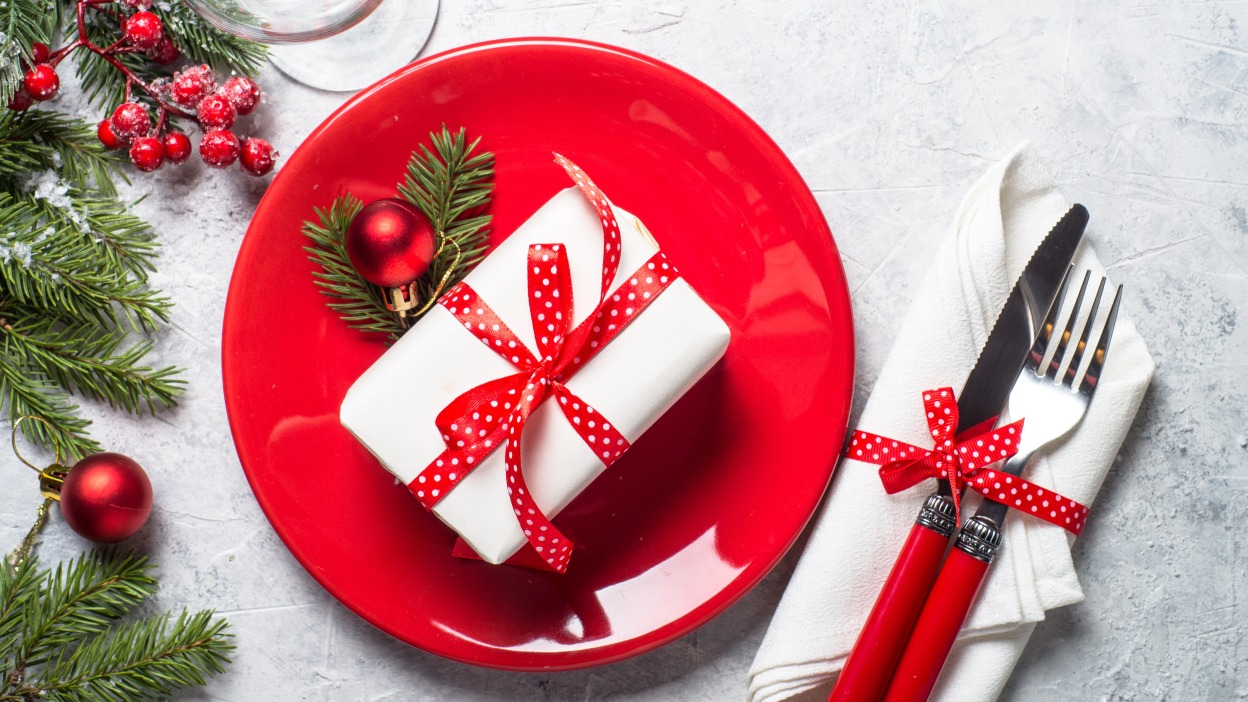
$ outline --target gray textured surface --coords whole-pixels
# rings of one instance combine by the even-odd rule
[[[1089,234],[1113,276],[1128,287],[1125,303],[1159,362],[1156,380],[1075,553],[1088,599],[1042,622],[1004,698],[1010,700],[1224,700],[1248,698],[1248,544],[1248,363],[1248,331],[1238,325],[1248,305],[1248,37],[1248,2],[964,2],[918,0],[847,3],[822,0],[754,1],[554,2],[543,0],[445,2],[429,51],[509,35],[563,35],[606,41],[651,54],[701,78],[744,108],[774,137],[809,181],[835,233],[849,277],[858,328],[858,401],[868,393],[913,287],[965,188],[1018,141],[1030,138],[1051,159],[1065,192],[1094,213]],[[560,675],[521,675],[480,670],[435,658],[389,639],[337,604],[296,564],[265,521],[243,478],[228,434],[219,374],[220,329],[228,272],[264,182],[193,166],[135,178],[136,211],[158,224],[166,245],[156,281],[176,299],[175,327],[159,341],[162,359],[188,368],[192,389],[180,409],[153,421],[103,413],[96,432],[106,446],[136,456],[151,472],[159,494],[157,513],[138,543],[162,565],[162,604],[217,608],[228,615],[238,636],[237,662],[194,700],[727,700],[744,698],[745,673],[790,571],[793,556],[725,615],[664,649],[621,664]],[[270,70],[260,130],[288,153],[346,96],[308,91]],[[17,542],[37,501],[34,483],[8,467],[0,497],[0,544]],[[61,522],[53,522],[40,552],[56,560],[83,547]]]

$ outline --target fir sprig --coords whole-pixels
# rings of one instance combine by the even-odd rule
[[[93,190],[104,196],[116,195],[113,177],[126,177],[118,167],[119,160],[101,144],[95,135],[95,130],[79,120],[60,113],[41,110],[18,112],[3,110],[0,114],[0,177],[15,178],[42,171],[55,170],[67,182],[84,191]]]
[[[11,569],[0,566],[0,675],[0,702],[28,702],[32,700],[125,702],[164,697],[181,688],[202,685],[209,676],[222,671],[233,648],[226,623],[209,612],[163,614],[137,619],[126,619],[155,592],[156,582],[144,557],[105,551],[91,552],[51,570],[40,571],[32,558]]]
[[[44,376],[63,388],[71,388],[84,395],[106,402],[114,407],[136,413],[173,407],[186,382],[177,377],[177,369],[170,367],[154,369],[142,363],[153,347],[150,341],[139,342],[124,350],[120,348],[128,336],[124,331],[114,328],[103,328],[87,323],[60,323],[19,308],[3,331],[4,343],[0,350],[6,362],[27,367],[32,373]]]
[[[485,252],[492,215],[484,212],[492,197],[494,157],[490,152],[474,153],[481,139],[468,142],[464,128],[453,134],[444,126],[441,131],[430,133],[431,149],[423,145],[410,157],[404,182],[398,186],[399,194],[419,209],[448,243],[440,247],[429,269],[417,283],[423,300],[433,295],[448,272],[447,288],[460,280]],[[305,221],[303,231],[312,244],[304,248],[319,269],[313,273],[315,283],[323,294],[332,299],[327,303],[352,329],[385,334],[391,343],[408,328],[398,315],[385,308],[381,289],[363,279],[351,264],[345,248],[345,233],[363,205],[354,195],[346,194],[335,199],[329,208],[315,208],[317,222]]]
[[[11,420],[28,414],[48,421],[22,423],[26,438],[72,457],[100,451],[100,446],[86,434],[91,421],[80,417],[70,393],[77,393],[131,412],[149,412],[173,405],[185,385],[172,367],[155,368],[145,362],[154,345],[149,337],[130,342],[130,330],[148,336],[168,320],[171,308],[167,297],[149,286],[148,278],[159,250],[154,231],[118,199],[113,180],[120,176],[116,155],[103,148],[89,124],[65,115],[41,109],[19,114],[0,112],[0,401]]]
[[[6,298],[0,305],[14,304],[38,308],[50,317],[58,319],[91,319],[103,326],[113,326],[123,321],[139,329],[154,329],[158,321],[167,321],[170,308],[168,299],[156,291],[147,288],[144,277],[119,272],[101,264],[101,250],[110,246],[83,232],[90,227],[90,209],[99,202],[72,188],[52,184],[45,193],[38,189],[31,193],[0,192],[0,286]],[[48,203],[62,210],[58,213],[47,210]],[[150,251],[151,242],[144,242],[143,247]]]

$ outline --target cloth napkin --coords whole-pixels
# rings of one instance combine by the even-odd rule
[[[943,386],[962,387],[1009,292],[1037,245],[1070,206],[1034,150],[1025,143],[987,172],[968,192],[915,297],[859,420],[858,428],[925,447],[931,444],[922,405],[921,391]],[[925,499],[935,485],[933,481],[891,497],[883,491],[875,466],[843,458],[802,555],[750,671],[749,695],[752,702],[825,700]],[[976,702],[997,699],[1035,626],[1049,609],[1078,602],[1084,597],[1069,554],[1073,539],[1058,527],[1015,514],[1006,521],[1005,542],[981,590],[931,699]],[[1027,474],[1033,482],[1091,506],[1142,401],[1155,366],[1143,340],[1126,314],[1120,313],[1100,385],[1083,421],[1065,438],[1035,456]],[[1092,269],[1094,278],[1105,271],[1085,241],[1075,255],[1076,270]],[[978,501],[966,499],[963,512],[972,515]],[[1089,229],[1096,231],[1095,211]]]

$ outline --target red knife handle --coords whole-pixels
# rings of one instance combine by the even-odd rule
[[[888,702],[925,702],[933,689],[990,564],[1001,542],[1001,532],[991,521],[980,516],[966,522],[954,548],[946,559],[916,623],[898,664],[884,700]]]
[[[950,498],[932,494],[927,501],[908,537],[847,660],[828,702],[880,702],[917,617],[938,573],[952,533],[956,525],[954,507]]]

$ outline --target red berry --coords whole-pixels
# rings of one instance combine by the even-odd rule
[[[181,55],[179,50],[170,38],[165,36],[152,48],[145,53],[151,60],[159,65],[170,65],[177,61]]]
[[[233,164],[239,158],[240,146],[238,138],[230,131],[222,129],[216,129],[205,133],[201,140],[199,147],[201,159],[210,166],[217,168],[224,168]]]
[[[115,150],[120,148],[124,145],[124,141],[113,131],[110,119],[106,118],[97,124],[97,136],[100,142],[107,148],[111,150]]]
[[[187,68],[175,75],[170,85],[170,97],[175,103],[184,108],[193,109],[215,89],[215,81],[210,68],[206,65]]]
[[[204,98],[199,104],[197,111],[198,122],[207,130],[216,129],[227,129],[234,124],[236,117],[236,110],[229,100],[217,93]]]
[[[163,137],[163,143],[165,150],[165,154],[168,160],[176,164],[180,164],[186,161],[191,152],[191,144],[189,139],[186,134],[179,132],[170,132]]]
[[[159,17],[153,13],[145,11],[139,11],[126,20],[124,24],[124,38],[130,45],[142,50],[148,50],[153,48],[159,43],[163,36],[163,24]]]
[[[165,148],[161,141],[154,137],[145,136],[135,139],[129,150],[130,159],[135,166],[141,170],[147,172],[155,171],[163,164],[165,157]]]
[[[261,90],[255,82],[244,76],[235,76],[228,79],[219,92],[233,104],[240,116],[248,115],[255,109],[260,100]]]
[[[149,9],[152,5],[152,0],[123,0],[124,4],[132,8],[145,11]]]
[[[35,64],[42,64],[47,62],[51,54],[50,48],[47,45],[40,42],[36,42],[31,45],[31,55]]]
[[[270,172],[274,165],[277,154],[272,145],[264,139],[253,138],[243,142],[240,157],[240,162],[243,169],[254,176],[262,176]]]
[[[146,109],[138,103],[126,102],[118,106],[111,117],[111,127],[113,132],[122,139],[130,141],[147,135],[151,127],[150,117]]]
[[[8,102],[8,109],[19,112],[24,111],[33,104],[33,100],[24,88],[19,87]]]
[[[37,101],[46,101],[56,96],[60,85],[59,77],[54,69],[46,64],[39,64],[27,72],[24,77],[23,86],[30,97]]]

